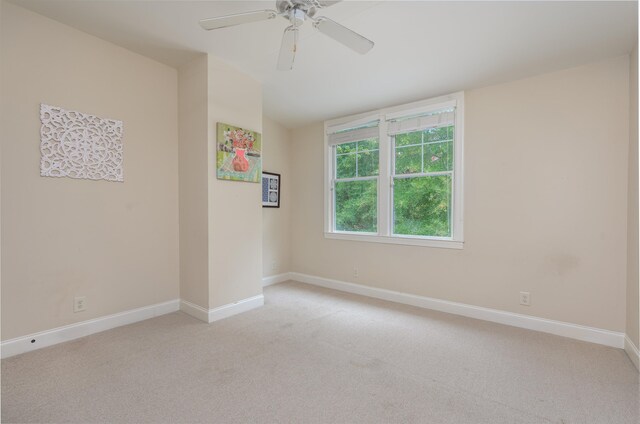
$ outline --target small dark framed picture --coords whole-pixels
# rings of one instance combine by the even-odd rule
[[[273,173],[267,172],[262,172],[262,206],[269,208],[280,208],[280,193],[281,185],[280,174]]]

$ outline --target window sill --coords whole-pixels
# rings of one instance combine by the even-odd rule
[[[371,234],[343,233],[337,233],[325,232],[324,234],[325,238],[331,239],[380,243],[404,245],[439,248],[452,249],[463,249],[464,242],[444,239],[430,239],[417,237],[383,236]]]

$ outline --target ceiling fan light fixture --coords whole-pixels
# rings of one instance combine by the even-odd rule
[[[288,18],[292,25],[296,27],[297,27],[303,24],[305,20],[306,14],[304,11],[297,8],[293,8],[288,12],[289,14]]]

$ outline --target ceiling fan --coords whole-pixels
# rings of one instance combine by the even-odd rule
[[[278,70],[292,70],[297,50],[299,27],[307,20],[312,21],[314,27],[324,34],[328,36],[359,53],[364,54],[373,48],[374,42],[326,17],[315,16],[318,9],[328,7],[340,1],[318,0],[276,0],[276,10],[260,10],[205,19],[199,21],[201,27],[206,30],[213,30],[247,23],[273,19],[280,15],[291,23],[284,31],[277,67]]]

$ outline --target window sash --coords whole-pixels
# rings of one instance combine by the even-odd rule
[[[335,178],[334,181],[334,186],[336,182],[348,182],[361,181],[378,180],[379,176],[375,175],[373,176],[358,177],[340,178]]]
[[[393,175],[392,178],[390,194],[390,219],[390,232],[393,237],[406,237],[423,239],[444,240],[453,240],[455,232],[454,208],[455,194],[455,188],[454,175],[453,171],[443,171],[443,172],[412,174]],[[449,230],[450,236],[423,235],[411,234],[395,233],[396,221],[395,198],[395,180],[402,179],[408,179],[429,177],[446,176],[451,176],[450,185],[448,220]]]
[[[396,237],[408,237],[426,239],[449,240],[453,240],[455,232],[454,207],[456,185],[454,180],[456,165],[454,160],[453,169],[444,171],[410,173],[396,174],[396,149],[397,149],[395,137],[397,134],[390,136],[391,162],[390,177],[391,181],[390,196],[390,235]],[[449,217],[450,236],[446,237],[430,235],[421,235],[401,234],[395,232],[396,222],[395,197],[395,180],[400,179],[405,179],[431,177],[436,177],[439,176],[450,176],[450,188],[449,209],[448,213]],[[455,156],[455,138],[451,140],[442,140],[431,142],[426,142],[409,145],[400,146],[399,148],[422,146],[430,144],[449,142],[454,143],[454,158]],[[424,171],[424,146],[421,153],[422,169]],[[455,135],[455,124],[453,124],[454,128]],[[414,131],[405,131],[409,133]]]
[[[414,147],[416,146],[429,145],[442,143],[453,142],[455,141],[452,139],[447,139],[445,140],[441,140],[425,142],[421,143],[409,144],[401,146],[398,146],[398,148]]]
[[[364,149],[360,150],[359,142],[356,146],[356,150],[346,153],[337,153],[337,146],[340,144],[345,144],[368,140],[366,139],[359,140],[340,143],[331,146],[332,151],[333,171],[333,179],[340,181],[345,179],[338,177],[338,157],[355,156],[355,173],[356,177],[347,177],[350,178],[359,178],[359,154],[373,152],[378,152],[379,156],[380,149]],[[378,156],[378,175],[364,176],[367,177],[377,177],[380,173],[380,157]],[[370,137],[367,139],[373,139],[373,138],[377,141],[379,147],[379,140],[377,135],[374,137]]]
[[[336,233],[370,235],[378,235],[380,231],[379,222],[376,222],[376,232],[357,231],[337,230],[337,211],[338,209],[336,201],[336,183],[347,182],[372,181],[376,181],[376,204],[377,206],[380,187],[379,176],[373,176],[371,177],[361,177],[342,179],[334,179],[332,183],[332,205],[333,225],[332,232]],[[378,219],[380,212],[376,206],[376,216]]]
[[[332,226],[331,231],[335,233],[345,234],[368,235],[377,235],[380,231],[380,226],[379,221],[376,225],[376,232],[346,231],[337,229],[337,211],[338,209],[336,199],[336,183],[345,182],[371,181],[376,179],[376,205],[378,204],[380,189],[380,174],[378,171],[378,175],[349,177],[347,178],[337,178],[337,156],[343,156],[352,155],[356,156],[356,176],[358,172],[358,167],[357,154],[362,152],[379,151],[379,149],[369,149],[360,151],[356,147],[356,151],[347,153],[337,154],[337,145],[330,145],[331,152],[333,173],[331,181],[331,193]],[[379,219],[380,212],[378,207],[376,207],[376,215]],[[378,134],[376,134],[376,139],[378,139]],[[351,140],[346,143],[352,142]],[[367,137],[371,138],[375,137]]]
[[[441,171],[421,173],[398,174],[393,174],[392,177],[396,179],[401,179],[419,177],[424,177],[439,176],[448,175],[452,177],[453,179],[454,170],[449,170],[451,171]]]

